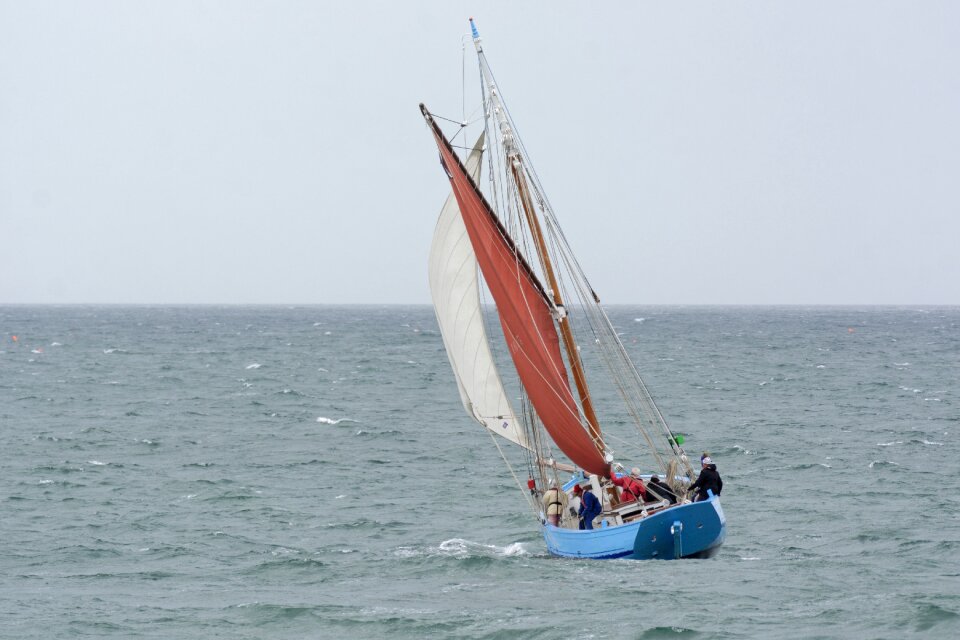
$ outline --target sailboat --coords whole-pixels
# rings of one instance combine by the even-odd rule
[[[466,119],[440,118],[420,104],[421,112],[438,148],[442,167],[452,190],[441,211],[434,234],[429,261],[430,288],[441,334],[466,412],[490,434],[539,526],[549,553],[563,557],[653,559],[704,558],[714,556],[724,541],[726,521],[719,496],[710,491],[699,501],[690,501],[687,491],[696,476],[683,448],[684,437],[671,431],[571,249],[520,138],[489,65],[476,25],[470,18],[471,36],[479,61],[483,131],[472,146],[454,145],[437,120],[456,124],[455,140],[466,130]],[[632,480],[645,484],[646,494],[636,497],[623,489],[629,466]],[[594,517],[578,508],[586,491],[592,494],[601,511]],[[487,166],[486,189],[481,188],[482,167]]]

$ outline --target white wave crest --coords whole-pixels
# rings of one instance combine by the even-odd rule
[[[328,418],[323,416],[319,416],[316,420],[316,422],[326,424],[333,425],[337,425],[344,422],[350,422],[355,423],[358,421],[347,418],[335,419]]]
[[[253,363],[246,366],[245,369],[249,370],[254,369],[259,369],[262,365],[258,363]]]

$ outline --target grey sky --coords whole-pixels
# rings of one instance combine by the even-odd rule
[[[0,303],[428,303],[426,257],[434,223],[448,187],[417,106],[422,100],[437,114],[457,117],[461,109],[461,36],[474,15],[497,79],[565,231],[600,296],[609,303],[772,304],[960,304],[960,2],[655,3],[512,2],[0,2]]]

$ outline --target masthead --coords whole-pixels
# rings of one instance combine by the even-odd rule
[[[469,21],[472,33],[472,37],[475,45],[475,47],[478,53],[482,51],[481,41],[478,30],[476,26],[472,17],[468,19]]]

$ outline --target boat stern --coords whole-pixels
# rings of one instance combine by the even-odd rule
[[[633,547],[632,557],[636,559],[657,559],[708,558],[716,555],[725,538],[725,517],[718,497],[714,496],[708,500],[689,504],[667,510],[653,517],[647,518],[637,532]]]

